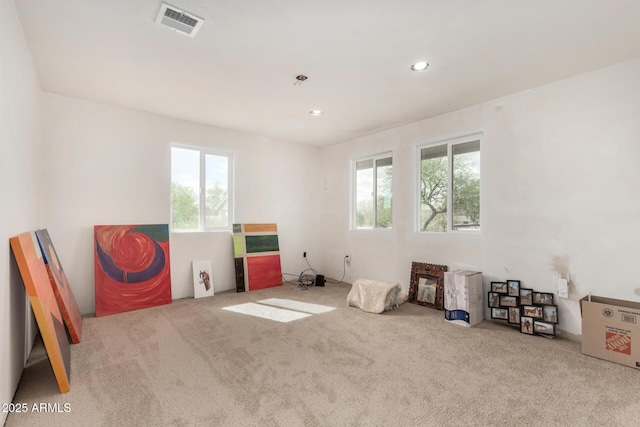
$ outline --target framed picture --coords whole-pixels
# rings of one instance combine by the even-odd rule
[[[520,307],[509,307],[508,310],[508,323],[513,324],[520,324]]]
[[[545,305],[553,305],[553,293],[540,293],[540,304]]]
[[[491,311],[491,318],[493,319],[508,320],[508,313],[507,308],[492,308]]]
[[[504,295],[506,294],[500,294],[499,297],[499,303],[500,307],[517,307],[518,305],[518,297],[514,296]]]
[[[444,265],[431,264],[416,262],[412,262],[412,266],[409,291],[408,301],[412,303],[425,306],[439,310],[444,310],[444,273],[447,271],[448,267]]]
[[[533,292],[533,304],[540,305],[552,305],[553,303],[553,294],[551,293]]]
[[[520,285],[520,281],[518,280],[507,280],[507,292],[509,296],[513,296],[517,297],[521,295],[519,293]]]
[[[520,304],[523,305],[533,305],[533,300],[532,296],[533,292],[533,289],[524,288],[520,288],[519,292],[520,300]]]
[[[542,319],[543,317],[543,312],[542,307],[538,306],[523,305],[522,308],[522,315],[528,317],[530,317],[538,319]]]
[[[499,308],[500,306],[499,298],[501,294],[494,292],[488,292],[488,307],[493,308]]]
[[[544,305],[542,308],[543,316],[542,318],[544,322],[555,324],[558,324],[558,309],[556,305]]]
[[[494,292],[503,294],[507,294],[507,283],[505,282],[491,282],[491,292]]]
[[[555,324],[550,323],[536,320],[534,320],[534,333],[538,334],[547,335],[554,335],[555,337]]]
[[[534,319],[531,317],[525,316],[521,316],[520,321],[520,332],[526,334],[530,335],[534,335]]]

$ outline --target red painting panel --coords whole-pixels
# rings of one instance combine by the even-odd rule
[[[247,262],[248,280],[248,286],[250,290],[262,289],[277,286],[282,286],[282,277],[280,259],[279,253],[278,255],[255,256],[246,258]]]
[[[68,281],[51,240],[49,233],[46,229],[35,231],[43,257],[58,306],[68,330],[73,343],[79,343],[80,341],[82,326],[82,318]]]
[[[65,393],[70,390],[70,345],[49,277],[35,233],[29,232],[10,238],[10,244],[15,258],[46,349],[60,392]]]
[[[96,317],[114,314],[171,303],[170,258],[168,224],[158,224],[156,225],[94,226],[95,291],[96,297]]]

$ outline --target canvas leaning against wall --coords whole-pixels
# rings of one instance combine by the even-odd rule
[[[94,227],[95,294],[96,302],[96,317],[172,303],[171,288],[169,239],[168,224],[149,225],[99,225]]]
[[[194,298],[200,298],[214,295],[213,281],[212,266],[211,261],[207,260],[201,261],[193,261],[192,265],[193,269]]]
[[[81,338],[82,324],[82,317],[71,289],[67,278],[56,252],[47,229],[42,229],[35,232],[43,257],[52,287],[61,313],[68,330],[73,343],[79,343]]]
[[[18,266],[39,330],[61,394],[70,391],[70,345],[49,277],[35,232],[29,232],[10,238],[10,244]]]
[[[277,230],[277,224],[233,224],[233,235],[236,281],[236,292],[241,292],[278,286],[282,286],[282,277]]]

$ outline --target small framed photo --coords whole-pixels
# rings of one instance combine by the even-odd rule
[[[491,308],[491,318],[493,319],[508,320],[508,313],[507,308]]]
[[[518,297],[519,296],[520,282],[519,280],[507,280],[507,292],[509,296],[514,296]]]
[[[534,320],[534,333],[544,335],[554,335],[555,337],[555,324]]]
[[[495,292],[503,294],[507,294],[507,283],[505,282],[491,282],[491,292]]]
[[[509,307],[508,310],[508,323],[513,324],[520,324],[520,307]]]
[[[534,335],[534,319],[530,317],[525,316],[521,316],[520,321],[520,332],[530,335]]]
[[[524,288],[520,288],[519,292],[520,298],[520,304],[523,305],[533,305],[533,289]]]
[[[543,317],[543,312],[542,307],[538,306],[523,305],[522,308],[522,315],[528,317],[530,317],[538,319],[542,319]]]
[[[544,305],[542,308],[543,313],[543,317],[542,318],[544,322],[555,324],[558,324],[558,309],[556,305]]]
[[[518,302],[518,297],[503,294],[499,295],[499,303],[500,307],[516,307],[519,305]]]
[[[553,305],[553,293],[540,293],[540,300],[542,305]]]
[[[553,294],[551,293],[533,292],[533,304],[540,305],[552,305],[553,303]]]
[[[488,307],[493,308],[499,308],[500,306],[499,298],[501,294],[494,292],[488,292]]]

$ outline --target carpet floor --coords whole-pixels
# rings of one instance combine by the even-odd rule
[[[393,312],[370,314],[345,304],[350,285],[329,283],[324,287],[312,287],[304,291],[292,285],[244,293],[226,292],[207,298],[178,300],[169,305],[98,318],[85,317],[81,343],[71,346],[71,392],[60,394],[41,342],[36,344],[23,375],[13,403],[26,404],[27,412],[9,414],[5,426],[304,426],[493,426],[516,425],[569,426],[637,426],[640,422],[640,371],[583,355],[578,342],[525,335],[507,324],[486,320],[472,329],[446,323],[441,312],[406,302]],[[274,298],[278,298],[338,308],[284,323],[233,312],[222,308]]]

